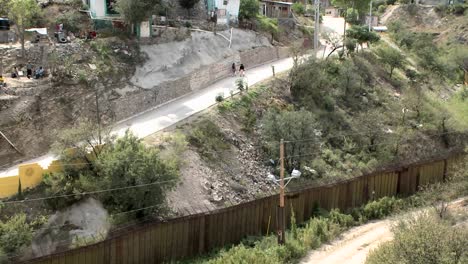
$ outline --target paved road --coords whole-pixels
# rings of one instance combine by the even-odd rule
[[[226,97],[230,95],[230,89],[235,90],[235,77],[231,77],[219,81],[208,87],[166,104],[149,110],[117,123],[111,131],[120,136],[128,129],[140,138],[144,137],[168,127],[190,116],[215,104],[215,97],[219,94],[224,94]],[[246,76],[249,86],[272,77],[272,65],[277,73],[292,69],[293,62],[291,58],[288,58],[265,64],[251,69],[247,69]],[[29,160],[11,167],[0,172],[0,177],[18,175],[18,166],[22,164],[39,163],[43,168],[47,168],[52,161],[57,158],[50,153],[43,156]]]

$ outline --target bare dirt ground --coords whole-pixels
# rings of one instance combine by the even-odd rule
[[[377,221],[353,228],[342,235],[340,239],[311,252],[311,253],[300,262],[302,264],[323,263],[330,264],[340,264],[344,263],[351,264],[358,264],[365,263],[368,254],[371,250],[376,248],[382,243],[389,241],[393,239],[393,235],[391,231],[392,226],[401,218],[412,214],[416,214],[430,209],[423,209],[405,214],[399,217]],[[451,210],[463,210],[465,213],[468,212],[467,201],[468,197],[465,197],[452,202],[450,206]]]
[[[392,222],[391,220],[384,220],[382,221],[373,222],[365,225],[354,228],[345,233],[340,240],[333,242],[332,244],[323,246],[306,257],[301,263],[303,264],[316,263],[339,264],[343,263],[352,264],[364,263],[367,255],[371,249],[375,249],[379,245],[384,242],[391,240],[393,236],[390,229]]]

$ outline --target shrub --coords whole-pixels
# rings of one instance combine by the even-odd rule
[[[188,21],[187,20],[184,24],[184,27],[189,28],[193,27],[192,26],[192,24]]]
[[[455,15],[462,15],[464,14],[466,9],[468,8],[468,4],[455,4],[450,7],[450,12]]]
[[[97,136],[91,131],[89,135],[77,137],[71,136],[70,142],[76,142],[71,145],[65,140],[59,144],[62,148],[61,161],[65,164],[63,172],[52,173],[45,176],[44,181],[48,195],[65,195],[76,194],[63,199],[52,199],[47,202],[55,209],[64,207],[86,197],[86,193],[106,189],[120,188],[124,186],[149,185],[139,188],[131,188],[115,192],[104,192],[96,196],[112,214],[135,210],[134,214],[125,215],[138,218],[165,208],[165,193],[175,185],[178,174],[177,161],[171,160],[166,162],[162,160],[158,149],[154,148],[148,148],[136,137],[127,131],[124,137],[114,140],[103,141],[106,145],[99,147],[92,144],[94,143],[84,144],[80,142],[97,142]],[[151,207],[146,210],[139,210],[146,207]],[[75,141],[78,137],[83,140]],[[160,184],[153,184],[157,182],[163,182]],[[73,151],[69,149],[74,146]],[[88,147],[92,150],[90,154]]]
[[[429,214],[423,214],[416,217],[400,221],[396,227],[392,230],[394,234],[394,240],[381,245],[375,250],[370,252],[366,261],[367,264],[415,263],[415,264],[438,263],[444,264],[455,263],[468,263],[468,254],[466,250],[468,243],[468,231],[461,227],[456,227],[452,226],[448,223],[438,219],[434,216]]]
[[[340,210],[338,209],[332,209],[329,214],[328,217],[329,218],[331,222],[335,223],[343,227],[350,227],[354,225],[355,223],[353,218],[351,215],[340,213]]]
[[[166,146],[162,149],[160,153],[160,157],[168,167],[172,168],[175,170],[179,170],[181,166],[184,162],[182,154],[187,150],[188,143],[185,135],[180,132],[176,132],[167,137],[164,139]]]
[[[223,95],[219,94],[215,97],[216,102],[220,103],[220,102],[224,101],[224,99]]]
[[[0,222],[0,252],[3,248],[4,253],[10,254],[18,251],[22,247],[30,244],[32,240],[33,231],[29,224],[26,221],[26,215],[22,213],[20,214],[15,214],[12,218],[5,222]],[[1,253],[0,256],[1,259]]]
[[[385,13],[387,6],[385,5],[381,5],[382,6],[379,6],[377,11],[379,11],[377,12],[381,14]]]
[[[241,93],[246,89],[246,87],[245,82],[243,78],[239,78],[235,81],[236,87]]]
[[[209,159],[214,159],[217,155],[215,154],[219,151],[225,150],[229,148],[229,145],[225,141],[224,136],[219,127],[209,119],[204,119],[195,124],[194,128],[189,132],[188,137],[189,142],[198,149],[202,156]]]
[[[239,15],[239,19],[243,20],[244,19],[252,19],[257,17],[259,10],[259,4],[258,0],[243,0],[241,1],[240,2]]]
[[[257,19],[261,30],[266,32],[270,34],[271,36],[271,40],[273,43],[273,41],[279,32],[280,31],[278,23],[278,19],[266,17],[267,16],[258,16]]]
[[[389,215],[397,210],[403,208],[403,201],[394,197],[383,197],[381,199],[367,203],[362,209],[362,216],[369,220],[382,218]]]
[[[291,8],[293,11],[295,13],[299,15],[304,15],[305,11],[305,8],[303,4],[299,2],[297,2],[293,4]]]

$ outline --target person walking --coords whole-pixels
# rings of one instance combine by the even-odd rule
[[[26,67],[27,69],[27,77],[29,80],[32,76],[33,71],[33,67],[31,63],[29,61]]]
[[[232,63],[232,67],[231,68],[232,72],[232,76],[235,77],[236,75],[236,67],[235,63]]]
[[[245,68],[243,64],[241,64],[239,69],[240,77],[244,77],[245,73],[244,75],[245,69]]]

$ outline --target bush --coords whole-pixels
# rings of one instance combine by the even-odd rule
[[[243,20],[244,19],[253,19],[257,17],[259,10],[259,4],[258,0],[243,0],[241,1],[240,2],[239,15],[239,19]]]
[[[468,254],[466,250],[468,243],[468,232],[465,228],[452,226],[448,223],[438,219],[434,216],[429,214],[423,214],[413,218],[407,219],[399,222],[397,226],[393,229],[394,237],[393,241],[382,244],[375,250],[370,252],[366,261],[367,264],[382,264],[405,263],[423,264],[430,263],[439,264],[464,263],[468,263]]]
[[[398,210],[402,209],[404,204],[403,200],[392,197],[383,197],[381,199],[367,203],[362,209],[362,215],[364,218],[369,220],[382,218],[391,214]]]
[[[387,6],[385,5],[381,5],[382,6],[379,6],[377,11],[379,11],[377,12],[381,14],[385,13]]]
[[[215,101],[219,103],[223,101],[224,101],[224,96],[220,94],[215,97]]]
[[[217,152],[226,150],[230,147],[225,141],[224,136],[219,127],[209,119],[203,119],[195,124],[193,129],[189,132],[188,137],[189,142],[198,149],[202,156],[209,159],[213,159],[217,156]]]
[[[107,145],[96,146],[91,143],[82,145],[81,142],[97,142],[97,136],[93,134],[75,138],[71,136],[70,142],[79,142],[71,151],[68,143],[59,144],[62,148],[61,161],[65,164],[63,172],[52,173],[45,176],[44,181],[48,195],[65,195],[76,194],[63,199],[54,199],[48,200],[50,206],[55,209],[59,209],[86,197],[86,192],[148,184],[144,187],[131,188],[115,192],[103,192],[96,196],[110,212],[115,214],[135,210],[135,214],[127,214],[126,216],[139,218],[157,211],[161,212],[165,207],[165,193],[175,185],[178,175],[177,160],[163,161],[157,148],[148,148],[136,137],[127,131],[124,137],[114,140],[103,141]],[[78,141],[73,141],[73,139],[82,138]],[[146,207],[150,207],[145,210],[139,210]]]
[[[33,231],[29,224],[26,221],[26,215],[22,213],[20,214],[15,214],[12,218],[5,222],[0,222],[0,260],[2,255],[1,252],[3,248],[4,253],[9,254],[16,253],[21,247],[29,245],[32,241]]]
[[[305,13],[305,8],[303,4],[299,2],[297,2],[293,4],[291,8],[293,11],[295,13],[299,15],[304,15]]]
[[[346,214],[340,213],[340,210],[338,209],[332,209],[329,214],[328,217],[330,220],[330,221],[339,225],[347,228],[353,226],[355,223],[353,217],[353,216]]]
[[[455,15],[463,15],[467,9],[468,8],[468,4],[455,4],[450,6],[450,12]]]

